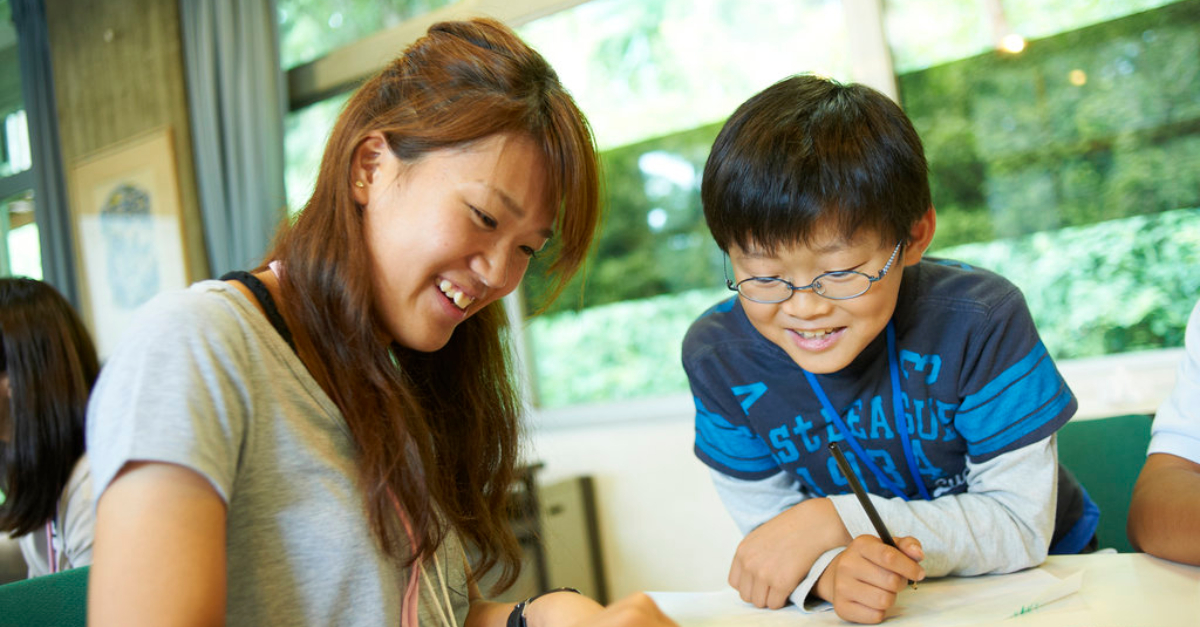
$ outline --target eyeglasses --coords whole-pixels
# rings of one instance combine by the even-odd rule
[[[812,289],[815,294],[831,300],[846,300],[855,298],[867,292],[873,283],[880,280],[888,273],[900,250],[903,242],[898,242],[886,264],[875,277],[858,271],[837,271],[820,274],[809,284],[804,286],[796,286],[784,279],[769,277],[751,277],[735,283],[726,276],[726,286],[732,291],[736,291],[743,297],[754,302],[768,304],[780,303],[790,299],[795,291]]]

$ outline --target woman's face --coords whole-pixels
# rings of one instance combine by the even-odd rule
[[[444,347],[457,325],[489,304],[514,291],[535,252],[541,249],[552,235],[554,213],[546,202],[546,170],[541,152],[530,138],[502,133],[466,146],[430,152],[414,162],[403,162],[389,150],[381,134],[372,134],[359,148],[355,160],[356,182],[352,188],[359,204],[364,206],[364,230],[372,267],[376,306],[392,339],[411,349],[429,352]]]

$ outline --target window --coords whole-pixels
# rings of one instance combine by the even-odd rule
[[[593,125],[602,154],[606,199],[605,223],[585,269],[546,312],[528,321],[526,338],[538,403],[544,408],[655,396],[688,389],[678,356],[683,335],[692,320],[727,293],[720,280],[722,256],[708,234],[699,202],[699,180],[708,151],[725,118],[746,98],[791,73],[814,72],[847,79],[849,63],[841,2],[822,0],[747,3],[736,0],[595,0],[520,27],[520,34],[552,64]],[[543,302],[542,271],[532,266],[524,282],[525,311],[536,311]]]
[[[1034,36],[1018,55],[993,50],[899,74],[902,101],[925,143],[939,225],[931,254],[954,258],[998,271],[1022,287],[1048,350],[1059,360],[1181,345],[1185,322],[1200,289],[1200,131],[1200,2],[1113,2],[1081,0],[1040,3],[1006,0],[1009,27]],[[914,58],[904,41],[892,40],[898,58]],[[921,0],[893,2],[911,11]]]
[[[314,60],[341,46],[352,43],[414,17],[452,3],[452,0],[277,0],[277,11],[279,22],[282,67],[286,70]]]
[[[1059,360],[1180,346],[1189,311],[1200,288],[1200,150],[1200,0],[882,0],[884,31],[901,102],[924,140],[939,223],[932,253],[997,270],[1022,287],[1050,352]],[[709,148],[725,118],[748,96],[792,73],[815,72],[850,81],[868,24],[839,0],[594,0],[576,3],[518,0],[505,19],[551,62],[594,126],[605,166],[606,217],[586,269],[547,311],[525,322],[526,361],[540,407],[550,409],[684,394],[688,388],[679,360],[680,341],[691,320],[727,294],[722,283],[721,256],[706,230],[699,201],[700,176]],[[326,135],[346,95],[292,113],[288,122],[288,193],[292,208],[307,198]],[[282,26],[318,5],[325,21],[336,1],[280,0]],[[525,312],[539,309],[545,288],[535,264],[521,289]],[[999,52],[998,47],[1010,33],[1020,35],[1018,52]],[[413,2],[414,11],[437,7]]]
[[[902,103],[926,143],[939,225],[932,252],[996,270],[1022,286],[1049,350],[1059,360],[1181,345],[1187,315],[1200,289],[1200,153],[1200,63],[1195,54],[1200,24],[1198,2],[1045,0],[898,0],[885,3],[885,23]],[[528,323],[539,404],[545,408],[686,392],[686,382],[678,361],[680,339],[693,318],[721,297],[719,257],[708,240],[698,201],[698,175],[721,120],[754,89],[733,89],[716,117],[692,117],[674,110],[640,115],[619,98],[605,102],[602,95],[618,93],[597,68],[612,67],[613,50],[669,58],[669,45],[655,45],[671,28],[650,26],[644,19],[595,46],[567,25],[559,27],[576,52],[591,61],[572,60],[529,26],[523,31],[559,70],[594,123],[604,151],[609,211],[583,290],[568,291],[548,314]],[[760,43],[779,33],[798,38],[828,35],[823,47],[843,46],[838,25],[809,16],[800,23],[770,22],[780,30],[714,26],[709,30],[691,27],[720,58],[764,61],[769,66],[756,88],[788,75],[833,65],[805,54],[741,55],[735,40],[750,31]],[[611,111],[613,127],[642,118],[665,133],[625,145],[622,130],[608,131]],[[997,53],[996,46],[1013,29],[1025,36],[1021,53]],[[620,6],[611,1],[584,4],[590,23],[610,24],[599,8]],[[689,21],[720,14],[714,3],[691,9]],[[695,89],[697,107],[706,107],[711,93],[674,79],[681,90]],[[834,3],[807,3],[809,11],[841,11]],[[531,275],[525,292],[536,305],[538,284]],[[619,85],[635,67],[628,66],[607,79]],[[656,15],[666,23],[672,6],[666,1]],[[696,125],[661,126],[662,121],[695,120]],[[648,60],[636,69],[667,65],[672,61]],[[729,13],[754,13],[743,4]],[[721,69],[719,58],[701,61]]]
[[[312,194],[326,142],[339,113],[352,92],[346,92],[317,102],[302,109],[290,111],[285,118],[285,187],[288,209],[291,214],[299,211]]]
[[[33,208],[33,185],[31,151],[21,86],[21,80],[16,37],[7,0],[0,0],[0,276],[21,275],[41,279],[42,273],[38,234]]]

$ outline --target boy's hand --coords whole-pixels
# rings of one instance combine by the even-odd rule
[[[738,591],[742,599],[758,607],[781,608],[809,571],[813,563],[826,551],[846,544],[850,539],[832,503],[826,498],[812,498],[797,504],[750,532],[738,546],[729,575],[729,584]]]
[[[835,558],[819,579],[815,588],[816,594],[832,603],[837,614],[845,620],[860,623],[879,623],[885,618],[887,610],[894,604],[898,593],[910,580],[919,581],[925,577],[925,571],[917,562],[925,556],[919,541],[911,537],[895,538],[898,548],[890,547],[873,535],[861,535],[856,538]]]

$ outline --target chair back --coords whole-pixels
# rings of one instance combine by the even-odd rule
[[[1100,548],[1112,547],[1121,552],[1134,552],[1126,534],[1126,523],[1132,491],[1145,459],[1150,437],[1151,415],[1134,414],[1094,419],[1070,420],[1058,433],[1058,452],[1060,462],[1072,472],[1100,508],[1100,518],[1096,534]]]
[[[90,568],[86,566],[52,574],[0,585],[0,627],[82,627],[86,625],[87,582]]]

